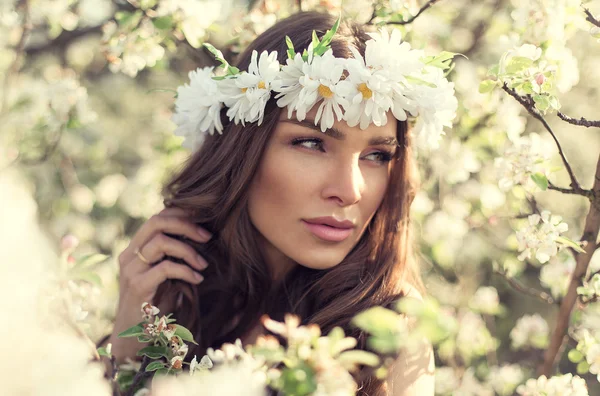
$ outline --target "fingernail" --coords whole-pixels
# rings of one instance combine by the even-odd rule
[[[208,265],[201,255],[197,255],[197,260],[200,265],[201,265],[202,269],[208,268],[207,267]]]
[[[212,236],[212,234],[208,232],[208,231],[204,229],[199,227],[198,229],[197,227],[197,232],[202,236],[208,239],[210,239]]]
[[[200,274],[195,272],[194,275],[198,282],[202,282],[204,279],[204,277]]]

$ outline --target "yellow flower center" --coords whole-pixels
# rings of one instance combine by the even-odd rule
[[[318,92],[322,97],[327,98],[331,98],[333,95],[333,93],[330,88],[321,84],[318,89]]]
[[[248,88],[241,88],[242,93],[245,93],[246,92]]]
[[[265,85],[264,81],[260,81],[258,84],[258,88],[261,89],[265,89],[266,87],[266,83]]]
[[[361,83],[357,88],[362,94],[363,95],[363,99],[370,99],[374,93],[368,88],[366,83]]]

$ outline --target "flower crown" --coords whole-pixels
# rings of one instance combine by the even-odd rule
[[[195,151],[202,143],[205,133],[223,132],[220,113],[223,106],[227,107],[227,117],[236,124],[262,123],[266,104],[274,91],[278,107],[288,107],[288,119],[295,110],[300,122],[315,105],[319,105],[314,122],[324,132],[333,126],[335,119],[346,121],[350,127],[358,125],[364,130],[372,123],[380,127],[387,123],[386,113],[391,110],[396,120],[405,121],[408,116],[417,117],[413,130],[418,147],[438,149],[444,126],[451,127],[457,107],[453,84],[446,79],[444,71],[449,69],[454,53],[442,52],[436,56],[424,56],[423,51],[411,49],[410,44],[401,41],[401,33],[395,28],[390,34],[385,29],[369,34],[364,59],[355,47],[349,46],[354,58],[335,58],[329,45],[340,23],[339,18],[320,40],[314,31],[311,45],[300,54],[296,52],[290,38],[286,36],[288,58],[285,65],[279,65],[276,51],[258,53],[253,51],[248,71],[241,71],[227,62],[220,51],[209,44],[204,44],[223,66],[221,75],[216,75],[213,67],[199,68],[189,73],[190,83],[178,87],[173,122],[177,124],[175,135],[185,137],[183,146]]]

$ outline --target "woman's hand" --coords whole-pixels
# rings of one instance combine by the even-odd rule
[[[128,247],[120,254],[118,259],[120,268],[119,293],[119,300],[113,332],[109,340],[113,345],[113,353],[119,362],[128,356],[134,358],[137,352],[142,346],[135,338],[117,338],[119,333],[135,325],[141,321],[141,307],[144,302],[152,302],[154,296],[159,285],[168,279],[180,279],[196,285],[203,281],[203,277],[199,272],[207,267],[207,263],[190,245],[170,237],[164,233],[181,235],[193,240],[203,243],[209,241],[212,235],[204,229],[187,220],[188,213],[179,208],[167,208],[152,217],[141,226],[132,239]],[[165,259],[165,255],[179,258],[185,261],[188,265],[178,263]],[[162,311],[166,307],[159,307]]]

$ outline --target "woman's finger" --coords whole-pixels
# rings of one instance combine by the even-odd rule
[[[200,256],[190,245],[170,237],[161,233],[153,236],[153,238],[139,251],[151,264],[162,260],[165,255],[167,255],[185,260],[190,265],[198,270],[204,270],[208,265],[205,259]]]
[[[173,216],[164,216],[154,215],[142,225],[131,240],[129,245],[122,253],[124,262],[133,260],[135,249],[143,247],[155,234],[167,232],[171,234],[182,235],[201,243],[207,242],[212,235],[203,228],[196,225],[187,220]]]
[[[193,284],[198,284],[204,280],[203,276],[199,273],[194,271],[188,266],[182,264],[178,264],[169,260],[164,260],[149,270],[140,274],[137,276],[132,278],[129,286],[134,293],[141,296],[152,293],[157,289],[159,285],[168,279],[177,279],[186,281]]]

